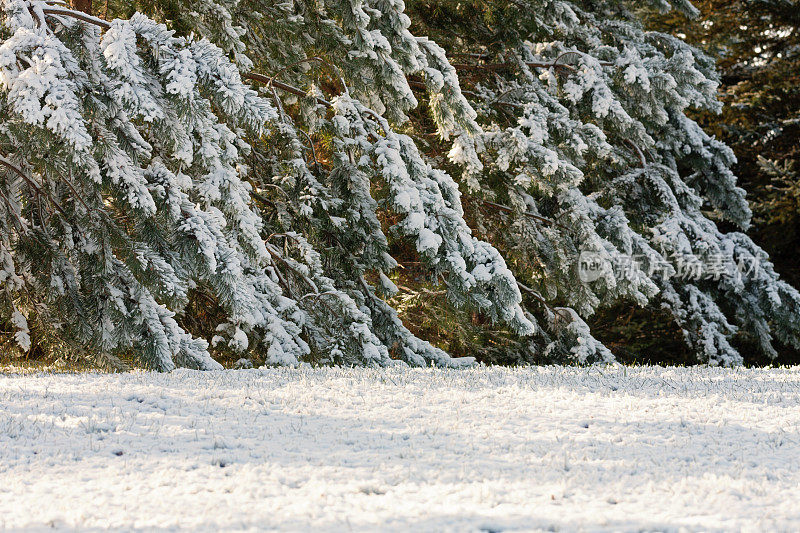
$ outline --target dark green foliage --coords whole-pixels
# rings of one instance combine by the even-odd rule
[[[797,174],[800,169],[800,3],[795,0],[699,0],[694,2],[700,12],[697,18],[689,19],[678,13],[649,17],[649,23],[652,28],[679,35],[712,55],[717,61],[721,79],[720,98],[725,105],[721,114],[705,114],[697,116],[705,127],[734,149],[738,160],[734,169],[747,192],[756,217],[752,233],[770,253],[779,272],[795,285],[800,284],[800,260],[796,254],[800,243],[800,179]]]

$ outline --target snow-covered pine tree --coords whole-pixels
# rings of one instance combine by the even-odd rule
[[[458,188],[449,175],[429,164],[409,136],[396,132],[382,114],[399,124],[417,103],[404,77],[417,72],[428,89],[442,135],[456,128],[477,131],[472,110],[461,95],[454,72],[436,44],[410,36],[401,3],[386,3],[386,29],[372,27],[379,12],[356,2],[331,2],[304,15],[285,4],[198,1],[182,9],[184,27],[208,38],[181,36],[137,11],[126,18],[114,18],[115,9],[127,8],[110,3],[106,20],[71,10],[62,3],[33,0],[3,0],[0,16],[0,193],[1,317],[16,327],[16,340],[23,349],[30,347],[30,320],[53,333],[61,343],[113,362],[130,353],[151,367],[166,370],[178,365],[215,369],[207,344],[178,325],[188,301],[206,299],[219,310],[213,332],[199,331],[218,349],[257,354],[269,364],[291,364],[303,359],[350,364],[389,364],[391,354],[412,364],[464,364],[412,335],[380,296],[394,290],[386,274],[395,264],[377,211],[396,213],[391,232],[413,243],[435,279],[443,279],[456,303],[473,305],[523,336],[534,328],[520,306],[521,294],[501,255],[491,246],[474,238],[463,218]],[[307,73],[313,62],[312,43],[348,59],[341,80],[340,94],[328,102],[311,82],[308,94],[280,80],[315,79]],[[266,84],[262,97],[241,81],[252,65],[271,67],[272,78],[249,72],[246,77]],[[173,5],[147,2],[154,17],[177,8]],[[249,35],[231,13],[253,22]]]
[[[411,22],[401,0],[327,0],[307,3],[258,0],[107,2],[103,20],[82,16],[53,3],[5,0],[2,50],[13,49],[2,92],[11,118],[2,123],[9,172],[3,183],[4,318],[17,326],[18,343],[30,342],[26,316],[85,332],[63,336],[102,355],[141,347],[152,335],[128,304],[110,311],[106,270],[97,274],[98,255],[119,260],[119,268],[175,327],[166,332],[174,362],[202,366],[176,348],[175,337],[201,348],[171,317],[202,296],[218,306],[212,342],[217,349],[258,353],[270,364],[301,360],[387,364],[391,355],[415,364],[459,364],[442,351],[413,336],[383,298],[396,290],[387,275],[396,265],[389,242],[409,240],[435,282],[443,283],[452,302],[478,309],[520,335],[538,334],[523,357],[560,354],[583,362],[612,357],[591,335],[582,318],[617,299],[658,300],[672,312],[701,361],[734,365],[742,360],[730,339],[737,330],[750,334],[769,355],[773,336],[797,347],[799,295],[775,275],[765,255],[743,233],[721,233],[713,220],[722,218],[746,228],[750,212],[729,168],[733,154],[684,115],[689,106],[717,109],[713,64],[679,39],[643,30],[627,4],[530,0],[496,3],[414,0],[418,29],[449,49],[452,64],[436,42],[410,34]],[[75,118],[84,125],[99,179],[89,172],[71,172],[84,160],[70,153],[56,157],[29,145],[32,135],[54,135],[42,119],[34,119],[11,107],[12,85],[38,79],[25,61],[44,52],[14,49],[19,32],[43,33],[63,48]],[[64,278],[31,270],[43,232],[65,266],[75,272],[70,309],[53,296],[51,280]],[[152,216],[127,202],[130,173],[113,169],[94,145],[105,147],[112,136],[159,208]],[[759,265],[756,272],[697,281],[673,276],[680,263],[713,263]],[[459,191],[443,166],[456,170],[480,230],[503,248],[524,283],[518,284],[495,248],[474,238],[464,220]],[[183,239],[186,224],[175,205],[193,205],[209,236]],[[172,284],[132,261],[124,249],[147,245],[148,261],[174,273]],[[582,252],[592,252],[597,279],[585,284],[576,268]],[[428,132],[432,123],[450,153],[451,164],[436,157]],[[125,41],[129,68],[107,56]],[[105,246],[82,246],[100,231],[114,236]],[[543,327],[519,306],[523,289]],[[631,254],[641,258],[622,275],[618,268]],[[260,85],[261,98],[241,83],[241,77]],[[171,25],[179,38],[136,11]],[[424,99],[433,122],[414,110]],[[161,286],[181,288],[178,299]],[[169,369],[164,356],[150,364]],[[63,150],[69,143],[44,140]],[[99,223],[84,213],[103,213]]]
[[[738,160],[734,168],[747,191],[754,213],[754,234],[769,252],[784,277],[796,286],[800,285],[800,263],[796,258],[800,224],[800,108],[800,4],[795,0],[750,1],[693,0],[700,13],[697,18],[689,19],[680,13],[670,12],[647,17],[647,26],[682,36],[716,58],[721,79],[720,96],[724,104],[721,115],[700,114],[698,120],[734,150]]]
[[[585,316],[621,298],[641,303],[655,299],[671,313],[700,362],[729,365],[743,362],[731,339],[736,331],[752,339],[765,354],[774,356],[773,338],[800,349],[800,295],[776,275],[765,253],[741,232],[721,232],[716,221],[748,228],[751,212],[730,168],[736,158],[728,147],[708,135],[685,113],[690,108],[718,111],[717,78],[712,60],[673,36],[643,30],[632,3],[621,1],[514,0],[510,2],[414,0],[411,4],[418,33],[426,33],[445,46],[460,74],[483,131],[479,136],[459,135],[449,157],[463,169],[463,184],[479,205],[505,206],[493,216],[478,208],[472,213],[509,260],[519,279],[525,281],[542,302],[545,349],[565,352],[582,362],[608,358],[609,352],[591,339],[581,320],[563,321],[548,306],[568,305],[576,316]],[[596,268],[589,283],[579,279],[579,253],[590,252]],[[660,9],[678,8],[693,16],[696,12],[689,2],[653,2]]]
[[[715,74],[710,60],[674,37],[644,31],[626,2],[595,3],[534,1],[491,3],[416,0],[410,3],[420,33],[431,35],[457,59],[451,64],[434,41],[412,35],[403,2],[384,0],[281,3],[259,0],[222,2],[195,2],[190,14],[235,21],[231,24],[194,23],[184,14],[180,23],[219,43],[244,65],[280,73],[280,79],[307,90],[345,90],[387,117],[395,127],[405,123],[418,98],[426,100],[441,139],[457,136],[450,158],[463,169],[462,183],[480,227],[510,255],[544,327],[527,353],[563,354],[581,361],[610,358],[610,352],[592,338],[581,317],[622,298],[642,303],[656,298],[673,314],[700,360],[733,365],[742,359],[729,340],[737,328],[754,337],[765,352],[772,355],[769,330],[773,327],[781,342],[796,344],[797,293],[779,280],[762,252],[741,233],[721,234],[706,211],[746,228],[750,212],[730,170],[733,154],[684,116],[688,106],[717,110]],[[673,276],[682,263],[721,263],[727,268],[758,264],[758,271],[750,276],[724,276],[719,280],[687,280]],[[294,115],[312,135],[325,130],[325,118],[313,98],[308,106],[299,99]],[[593,251],[601,261],[598,279],[589,284],[580,281],[575,267],[582,251]],[[410,132],[426,147],[427,124],[416,119]],[[475,86],[466,103],[455,74],[457,66],[465,83]],[[499,226],[487,207],[498,214],[517,213]],[[688,2],[673,3],[690,16],[697,12]],[[656,2],[656,8],[670,9],[669,3]],[[637,256],[640,264],[629,264],[631,255]]]

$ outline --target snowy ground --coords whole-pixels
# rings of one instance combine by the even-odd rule
[[[526,369],[479,368],[467,370],[284,369],[214,372],[177,371],[167,375],[137,373],[122,375],[0,375],[0,530],[60,528],[142,530],[396,530],[401,531],[604,530],[800,530],[800,369],[754,370],[547,367]]]

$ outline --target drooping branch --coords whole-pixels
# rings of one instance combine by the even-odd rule
[[[262,83],[300,97],[309,97],[308,93],[302,89],[280,81],[276,79],[287,67],[270,76],[255,72],[247,72],[240,74],[243,79]],[[58,6],[51,5],[43,10],[45,14],[57,16],[67,16],[107,29],[112,26],[109,22],[89,14]],[[517,67],[514,63],[489,63],[480,65],[458,64],[452,65],[457,69],[480,69],[497,70]],[[583,54],[575,50],[561,53],[553,62],[547,63],[527,62],[528,66],[534,68],[558,68],[562,67],[574,70],[572,66],[559,63],[561,58],[570,54]],[[528,212],[520,213],[527,217],[549,225],[554,225],[566,230],[570,229],[548,218]],[[485,205],[504,211],[513,213],[518,212],[510,207],[486,200],[478,200]],[[315,97],[317,102],[326,107],[332,107],[332,102],[320,97]],[[334,68],[329,62],[317,57],[311,57],[302,61],[319,61]],[[376,114],[372,113],[381,125],[386,127],[382,117]],[[600,62],[604,66],[610,66],[612,63]],[[91,4],[91,0],[81,0],[87,3]],[[345,83],[342,79],[342,84],[346,88]],[[76,0],[77,7],[80,0]]]
[[[520,63],[508,62],[500,63],[480,63],[476,64],[460,63],[453,63],[453,67],[457,70],[487,70],[491,71],[504,70],[512,70],[519,67]],[[575,71],[575,67],[568,64],[560,63],[560,60],[567,55],[577,54],[578,55],[587,55],[577,51],[569,51],[563,53],[551,62],[525,62],[524,64],[531,68],[543,68],[547,69],[560,68]],[[613,62],[599,61],[600,66],[614,66]]]
[[[529,212],[521,212],[503,204],[500,204],[487,200],[465,195],[469,199],[480,202],[485,205],[505,212],[521,214],[522,215],[548,225],[556,226],[568,232],[569,228],[551,219]]]
[[[338,67],[326,60],[318,56],[310,56],[296,61],[285,66],[272,75],[271,80],[267,85],[268,89],[273,85],[275,80],[280,77],[280,75],[290,68],[304,63],[317,62],[329,67],[338,77],[344,92],[349,92],[348,87]]]
[[[644,154],[640,147],[630,140],[625,138],[623,141],[637,154],[642,168],[646,168],[647,162]]]
[[[111,24],[107,21],[89,14],[71,9],[53,5],[49,5],[42,10],[45,14],[58,17],[64,16],[76,19],[99,27],[105,30],[111,29]],[[263,83],[294,95],[305,97],[309,96],[306,92],[294,86],[275,80],[273,76],[268,76],[254,72],[241,73],[241,78]],[[330,102],[322,98],[317,97],[318,103],[327,107],[333,107]]]
[[[6,205],[8,211],[12,214],[19,226],[20,230],[25,234],[28,230],[26,222],[21,218],[21,214],[17,211],[16,207],[11,201],[5,193],[0,188],[0,199],[2,199]]]
[[[111,24],[107,21],[84,12],[58,6],[49,5],[41,10],[47,15],[60,16],[65,16],[77,19],[100,27],[106,30],[111,29]]]
[[[552,307],[540,293],[524,284],[518,281],[517,280],[517,285],[520,290],[532,296],[556,317],[561,316],[567,323],[572,322],[572,317],[566,309],[558,307]]]
[[[286,92],[302,97],[309,97],[308,93],[299,88],[293,86],[276,80],[272,77],[262,74],[254,72],[241,73],[241,78],[266,84]],[[318,103],[327,107],[332,107],[332,103],[320,97],[315,97]]]
[[[265,84],[300,97],[309,97],[308,93],[299,88],[275,79],[282,71],[270,76],[255,72],[246,72],[241,74],[241,78]],[[106,30],[112,26],[109,22],[89,14],[58,6],[50,5],[42,10],[47,15],[71,17],[100,27]],[[499,63],[469,64],[461,63],[454,63],[453,67],[457,70],[501,70],[517,68],[518,64],[509,62]],[[586,55],[582,52],[576,51],[569,51],[563,53],[551,62],[525,62],[527,66],[533,68],[562,68],[575,71],[573,66],[558,62],[563,57],[571,54]],[[332,107],[331,102],[321,97],[315,97],[318,103],[327,107]],[[317,57],[313,57],[302,60],[307,61],[317,60],[331,66],[327,61]],[[600,66],[613,66],[613,63],[600,61]],[[412,80],[410,85],[423,85]],[[469,55],[470,57],[485,58],[485,56]],[[339,75],[341,82],[345,85],[341,75]]]
[[[1,165],[12,171],[19,176],[30,185],[36,193],[47,198],[50,202],[65,218],[68,219],[69,217],[66,212],[61,206],[47,191],[42,189],[37,183],[9,160],[0,153],[0,165]]]

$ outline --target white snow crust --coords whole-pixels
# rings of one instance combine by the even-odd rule
[[[314,369],[309,367],[205,372],[178,370],[171,373],[0,375],[0,530],[56,529],[286,531],[669,531],[800,530],[800,368],[780,369],[653,368],[649,367],[414,369]]]

